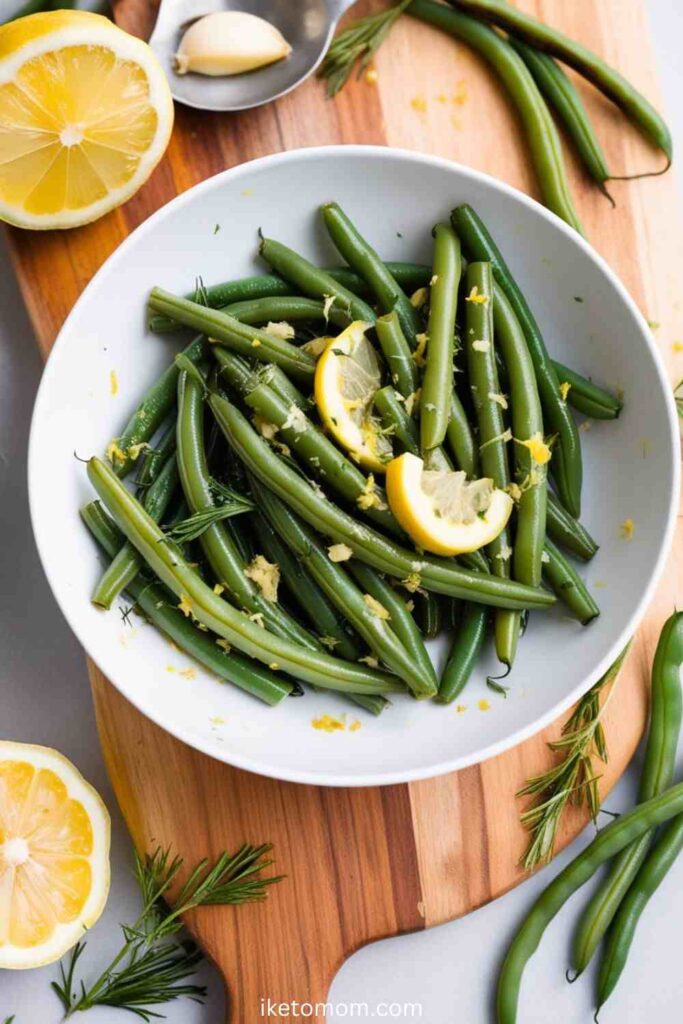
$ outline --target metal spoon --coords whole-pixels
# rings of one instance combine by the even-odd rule
[[[330,43],[338,21],[355,0],[162,0],[154,30],[149,41],[168,76],[173,96],[176,100],[194,108],[218,111],[237,111],[265,104],[292,90],[312,73],[322,61]],[[201,16],[221,10],[246,10],[269,21],[277,27],[292,46],[292,52],[286,59],[249,73],[216,78],[193,74],[179,75],[174,72],[174,58],[184,29],[188,23]]]

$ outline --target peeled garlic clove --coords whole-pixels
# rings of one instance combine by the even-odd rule
[[[226,76],[247,72],[288,57],[291,47],[276,27],[262,18],[245,12],[225,11],[207,15],[194,22],[184,34],[175,58],[175,69],[178,74],[193,72],[210,76]]]

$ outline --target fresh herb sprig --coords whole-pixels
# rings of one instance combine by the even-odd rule
[[[212,479],[211,489],[217,499],[217,504],[197,511],[185,519],[175,524],[169,529],[165,531],[167,537],[179,543],[186,543],[197,539],[212,525],[223,520],[255,510],[254,503],[243,495]]]
[[[206,987],[186,981],[195,973],[203,954],[193,942],[173,939],[182,928],[182,916],[197,907],[220,904],[238,904],[265,900],[268,887],[284,876],[261,878],[259,873],[274,862],[266,856],[272,850],[270,845],[254,846],[245,844],[233,855],[222,853],[211,867],[206,859],[201,861],[183,884],[171,906],[168,899],[169,890],[181,869],[183,861],[160,848],[142,858],[136,855],[135,873],[142,896],[142,911],[133,925],[121,925],[124,941],[120,950],[93,984],[89,986],[75,978],[77,964],[86,946],[85,942],[78,943],[71,952],[66,964],[60,964],[60,979],[52,984],[67,1017],[95,1006],[107,1005],[130,1011],[146,1022],[162,1016],[150,1008],[182,996],[201,1002],[206,994]]]
[[[616,678],[629,648],[629,644],[599,681],[581,698],[563,727],[560,739],[548,744],[551,750],[562,754],[561,760],[547,772],[532,778],[517,792],[518,797],[531,796],[535,801],[521,813],[521,821],[531,834],[530,840],[521,862],[527,871],[549,862],[553,855],[558,829],[563,813],[568,805],[580,806],[585,800],[594,823],[600,810],[598,784],[599,778],[594,769],[593,758],[597,757],[603,764],[608,762],[608,754],[602,720],[604,713],[614,691],[614,686],[601,704],[602,693]]]
[[[354,67],[358,62],[358,77],[362,74],[402,13],[408,6],[411,0],[400,0],[400,2],[384,11],[355,20],[335,38],[318,73],[320,77],[326,79],[328,95],[333,96],[343,88],[352,73]]]

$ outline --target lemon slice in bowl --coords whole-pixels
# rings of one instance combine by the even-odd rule
[[[109,889],[110,817],[100,797],[66,758],[54,749],[0,740],[0,968],[30,968],[56,961],[96,922],[104,907]]]
[[[355,321],[336,337],[331,339],[316,364],[314,387],[316,405],[323,424],[353,459],[374,472],[384,472],[392,454],[391,442],[382,432],[380,422],[372,413],[374,395],[381,386],[381,365],[377,353],[365,334],[372,325],[363,321]]]
[[[167,79],[155,55],[146,44],[118,28],[105,17],[84,11],[61,10],[27,16],[0,27],[0,218],[24,228],[43,229],[71,227],[91,221],[124,202],[144,183],[166,150],[173,123],[173,103]]]
[[[434,471],[426,470],[422,459],[410,453],[405,453],[389,462],[386,473],[386,492],[389,505],[396,519],[419,548],[439,555],[454,555],[475,551],[493,541],[504,529],[512,512],[513,501],[505,491],[494,488],[491,479],[468,481],[463,472],[444,470]]]

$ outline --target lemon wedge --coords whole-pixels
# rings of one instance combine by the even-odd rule
[[[24,228],[43,229],[72,227],[94,220],[131,197],[147,179],[167,148],[173,124],[173,103],[166,76],[149,46],[123,31],[103,16],[80,10],[60,10],[24,17],[0,27],[0,218]]]
[[[386,472],[386,492],[389,505],[396,519],[419,548],[439,555],[454,555],[474,551],[487,545],[499,535],[506,525],[513,507],[513,501],[507,493],[493,487],[491,479],[468,481],[463,472],[446,470],[432,471],[424,469],[424,461],[411,453],[405,453],[389,462]]]
[[[101,915],[109,890],[110,872],[109,867],[110,817],[100,797],[68,760],[54,749],[0,740],[0,968],[30,968],[50,963],[63,955]]]
[[[381,385],[381,366],[377,353],[365,334],[372,325],[363,321],[355,321],[336,337],[329,340],[316,365],[314,392],[317,409],[325,427],[354,460],[375,472],[384,472],[393,453],[389,439],[381,432],[381,425],[372,413],[374,396]]]

